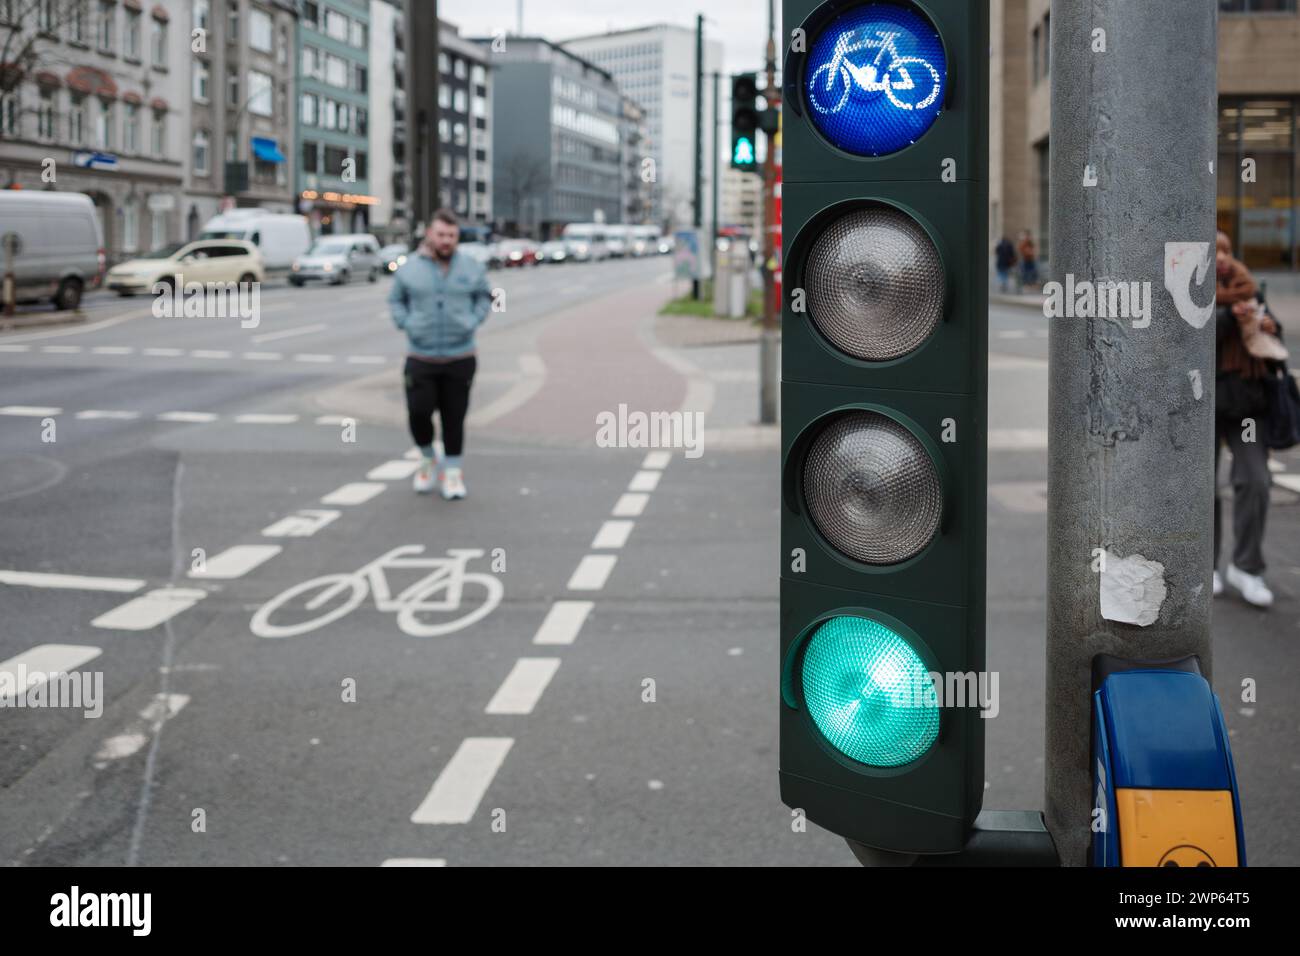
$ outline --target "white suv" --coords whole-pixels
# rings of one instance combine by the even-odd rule
[[[295,259],[288,278],[292,285],[300,287],[309,281],[320,281],[330,284],[341,285],[358,278],[364,278],[371,282],[376,281],[383,268],[378,240],[369,234],[346,234],[342,235],[321,235],[306,252]]]

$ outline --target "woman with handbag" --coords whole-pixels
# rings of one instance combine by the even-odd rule
[[[1227,584],[1255,607],[1269,608],[1275,598],[1262,577],[1266,567],[1262,552],[1271,484],[1264,421],[1269,415],[1269,380],[1274,371],[1269,362],[1285,359],[1286,353],[1276,336],[1278,326],[1257,301],[1258,287],[1246,267],[1232,256],[1231,240],[1221,231],[1216,240],[1216,341],[1217,345],[1215,467],[1217,477],[1220,448],[1226,443],[1232,454],[1233,521],[1234,547],[1225,575]],[[1214,505],[1214,555],[1213,594],[1218,597],[1225,588],[1218,571],[1221,531],[1220,501],[1216,490]]]

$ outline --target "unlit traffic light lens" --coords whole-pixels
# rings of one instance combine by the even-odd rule
[[[937,739],[939,727],[938,697],[927,666],[912,645],[894,630],[867,618],[846,616],[833,618],[820,626],[809,639],[802,663],[802,690],[809,715],[826,740],[837,750],[851,759],[870,766],[885,768],[905,765],[925,754]]]
[[[907,355],[927,340],[942,319],[946,290],[944,264],[930,237],[914,218],[889,206],[872,206],[844,214],[830,223],[812,245],[804,271],[808,313],[821,334],[841,351],[865,361],[886,361]]]
[[[811,520],[833,548],[863,563],[882,565],[901,563],[924,549],[939,529],[943,500],[941,479],[929,452],[914,434],[895,420],[874,412],[856,411],[838,416],[814,438],[803,466],[803,490]]]
[[[803,85],[811,119],[819,132],[833,145],[855,155],[876,156],[897,152],[918,139],[930,128],[944,107],[948,67],[943,43],[933,24],[912,8],[882,2],[856,6],[835,17],[819,34],[807,55]]]

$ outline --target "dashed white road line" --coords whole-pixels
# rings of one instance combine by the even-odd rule
[[[299,416],[295,414],[279,413],[246,413],[235,416],[235,422],[239,424],[290,424],[299,420]]]
[[[129,593],[139,590],[146,582],[140,579],[132,579],[49,573],[0,570],[0,584],[46,588],[89,590]]]
[[[618,549],[624,547],[635,524],[632,520],[607,520],[602,525],[592,542],[591,549]]]
[[[205,412],[175,411],[170,411],[157,414],[157,420],[161,421],[191,423],[209,423],[215,421],[220,417],[215,413]]]
[[[282,353],[249,351],[242,353],[242,358],[246,360],[259,361],[280,361],[283,357]]]
[[[148,592],[99,616],[91,622],[92,626],[108,629],[138,631],[151,629],[192,607],[206,596],[205,590],[166,587]]]
[[[309,537],[330,524],[340,516],[341,512],[321,509],[300,509],[292,515],[286,517],[263,529],[260,534],[267,537]]]
[[[263,333],[252,337],[251,341],[258,344],[312,333],[324,330],[330,327],[325,322],[283,330],[277,332]]]
[[[633,478],[628,487],[628,491],[633,492],[650,492],[655,490],[661,477],[661,472],[657,471],[643,470],[636,473]]]
[[[1272,479],[1274,483],[1293,492],[1300,493],[1300,475],[1290,474],[1274,474]]]
[[[469,822],[473,817],[482,799],[514,742],[513,738],[471,738],[465,739],[439,775],[429,792],[410,818],[416,824],[460,824]]]
[[[649,499],[649,495],[642,493],[624,493],[617,501],[612,511],[614,517],[638,517],[642,514]]]
[[[353,364],[382,364],[388,361],[387,356],[377,355],[360,355],[356,356],[349,356],[346,361]]]
[[[31,417],[38,417],[55,416],[62,412],[62,407],[46,406],[7,405],[9,406],[0,406],[0,415]]]
[[[95,756],[98,761],[118,760],[135,754],[147,744],[152,733],[156,733],[163,723],[175,716],[188,704],[191,698],[183,694],[163,694],[159,693],[139,714],[139,721],[134,722],[121,733],[108,738],[102,743]]]
[[[154,357],[177,357],[184,354],[184,350],[180,348],[170,347],[148,347],[141,350],[143,355]]]
[[[446,867],[446,860],[441,858],[391,858],[385,860],[381,863],[381,867]]]
[[[227,580],[238,578],[280,553],[283,548],[279,545],[235,545],[205,560],[201,571],[191,570],[188,576],[192,578],[207,578]]]
[[[556,600],[551,606],[545,618],[535,634],[532,643],[538,645],[570,645],[574,642],[594,605],[591,601]]]
[[[568,590],[595,591],[603,588],[617,561],[617,555],[589,554],[582,558],[567,584]]]
[[[671,452],[660,450],[648,452],[640,468],[648,470],[663,470],[671,462]]]
[[[484,710],[486,714],[497,715],[524,715],[531,714],[561,663],[559,658],[519,658]]]
[[[95,346],[90,349],[93,354],[112,355],[128,355],[134,353],[134,348],[127,346]]]
[[[75,418],[81,420],[133,420],[140,417],[140,413],[135,411],[87,409],[76,413]]]
[[[356,482],[343,485],[321,498],[322,503],[332,505],[355,505],[365,503],[384,491],[388,487],[385,483],[373,482]]]
[[[396,459],[384,463],[371,469],[365,477],[370,481],[387,481],[404,479],[411,476],[420,466],[421,462],[403,459]]]
[[[231,351],[220,349],[193,349],[188,353],[190,357],[206,359],[224,359],[232,357]]]
[[[41,644],[0,663],[0,700],[17,700],[20,692],[25,696],[32,687],[46,682],[50,674],[56,675],[70,672],[99,656],[103,650],[97,646],[60,644]],[[22,687],[18,687],[18,675],[23,674]]]
[[[26,352],[30,351],[30,346],[18,344],[0,344],[0,352],[13,353]]]
[[[306,363],[333,363],[336,359],[335,355],[320,353],[300,353],[293,356],[294,361]]]
[[[76,354],[82,352],[82,346],[59,345],[40,346],[40,351],[44,353],[57,354]]]

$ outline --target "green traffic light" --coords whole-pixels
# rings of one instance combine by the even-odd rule
[[[826,621],[811,635],[802,663],[803,694],[811,718],[826,740],[843,755],[871,767],[888,768],[908,764],[925,754],[937,740],[939,727],[939,702],[928,667],[910,643],[895,631],[868,618],[841,616]]]

